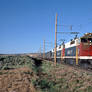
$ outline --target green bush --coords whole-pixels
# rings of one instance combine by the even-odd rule
[[[17,55],[13,56],[0,56],[0,69],[4,69],[2,70],[6,69],[19,68],[17,67],[30,66],[28,67],[32,68],[33,62],[32,58],[28,57],[30,56],[24,56]]]

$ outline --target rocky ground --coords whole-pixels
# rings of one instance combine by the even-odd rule
[[[87,71],[75,68],[67,65],[59,64],[58,64],[55,66],[53,62],[48,61],[44,61],[37,59],[31,58],[28,56],[9,56],[5,57],[0,57],[0,62],[2,62],[0,66],[0,92],[92,92],[92,73]]]

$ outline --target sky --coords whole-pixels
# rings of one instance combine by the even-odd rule
[[[41,45],[41,50],[43,50],[43,40],[47,41],[46,42],[46,51],[50,50],[54,47],[55,33],[55,17],[57,12],[58,18],[58,25],[65,25],[63,26],[58,26],[57,29],[58,32],[79,32],[80,34],[78,35],[79,37],[88,32],[92,32],[92,0],[0,0],[0,53],[5,54],[25,53],[30,53],[39,52],[39,49]],[[58,41],[61,39],[65,39],[67,41],[68,41],[74,37],[76,35],[71,35],[67,33],[68,34],[58,34],[57,39],[59,44],[63,42]],[[72,30],[70,30],[70,25],[72,25]]]

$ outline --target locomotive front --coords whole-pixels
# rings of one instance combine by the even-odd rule
[[[80,38],[81,42],[80,40],[80,45],[78,46],[79,50],[79,55],[80,63],[83,64],[91,65],[92,67],[92,33],[87,33],[82,37]]]

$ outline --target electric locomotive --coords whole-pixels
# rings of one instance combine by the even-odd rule
[[[65,62],[65,63],[74,64],[76,65],[77,63],[79,65],[92,66],[92,33],[85,33],[87,34],[83,34],[85,35],[79,38],[76,37],[72,40],[66,43],[63,43],[59,46],[57,46],[57,50],[56,52],[57,56],[56,54],[57,58],[57,62],[61,62],[61,60]],[[54,59],[54,48],[52,51],[51,58]]]

